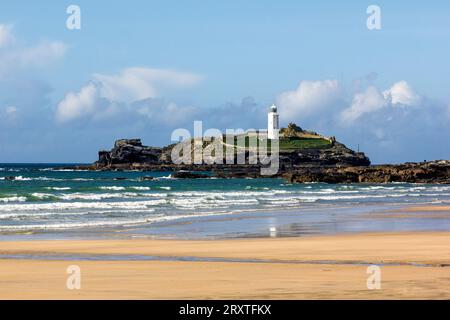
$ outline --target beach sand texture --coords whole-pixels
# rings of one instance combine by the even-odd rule
[[[289,238],[185,241],[181,240],[69,240],[2,242],[0,252],[3,257],[0,261],[0,299],[316,299],[382,299],[450,299],[450,232],[445,232],[390,233],[356,234]],[[126,261],[76,261],[76,255],[134,255],[203,258],[203,261]],[[367,289],[367,266],[375,263],[381,267],[381,290],[371,290]],[[67,276],[66,270],[69,265],[78,265],[81,269],[81,290],[69,290],[66,286]],[[72,254],[75,260],[42,260],[43,256],[57,254]],[[33,255],[34,259],[15,259],[10,257],[15,254]],[[223,261],[208,261],[208,258],[223,258]],[[247,261],[254,259],[266,262]],[[245,259],[245,263],[235,259]]]

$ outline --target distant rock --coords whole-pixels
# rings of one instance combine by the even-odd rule
[[[155,178],[151,176],[142,176],[144,177],[140,177],[141,182],[142,181],[152,180]]]
[[[162,152],[162,148],[143,146],[140,139],[122,139],[116,141],[112,150],[110,151],[99,151],[99,160],[96,162],[97,166],[102,167],[110,166],[116,164],[129,164],[138,163],[159,164]]]
[[[209,175],[194,172],[184,171],[176,171],[178,172],[174,172],[172,175],[173,178],[186,179],[195,179],[204,178],[208,178],[211,176],[207,176]]]
[[[383,183],[396,182],[419,183],[441,183],[450,184],[450,161],[444,160],[418,163],[408,163],[397,165],[355,166],[357,167],[310,167],[300,168],[283,174],[283,176],[289,183],[307,183],[314,182],[337,183]]]

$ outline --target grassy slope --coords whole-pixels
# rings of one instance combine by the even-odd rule
[[[322,149],[326,148],[331,147],[331,142],[325,139],[317,138],[283,138],[281,139],[280,140],[280,150],[285,150],[308,149]]]
[[[279,142],[280,151],[288,151],[302,149],[323,149],[331,147],[331,141],[321,138],[314,138],[296,137],[293,138],[281,138]],[[245,147],[248,148],[249,144],[249,139],[247,136],[245,139]],[[258,139],[257,143],[258,147],[261,142]],[[237,146],[237,142],[235,139],[234,145]],[[268,146],[270,151],[270,140]]]

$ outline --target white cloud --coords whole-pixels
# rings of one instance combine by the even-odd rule
[[[13,42],[14,41],[14,37],[12,33],[12,27],[9,25],[0,24],[0,48],[4,47]]]
[[[297,89],[296,90],[284,92],[279,95],[277,99],[277,103],[279,107],[281,117],[285,119],[290,119],[303,118],[320,112],[336,103],[341,97],[341,90],[338,81],[334,80],[324,80],[322,81],[301,81]]]
[[[16,114],[17,110],[18,109],[14,106],[9,106],[5,108],[5,113],[9,115],[13,115]]]
[[[373,86],[369,86],[364,93],[358,93],[354,95],[352,103],[350,107],[342,111],[341,116],[341,121],[346,124],[352,123],[366,113],[369,113],[380,110],[388,105],[388,102],[381,92]]]
[[[406,81],[400,81],[396,83],[390,88],[382,93],[386,99],[390,99],[391,103],[394,105],[415,106],[420,102],[421,98],[411,87]]]
[[[370,86],[362,93],[356,93],[353,98],[351,106],[341,112],[340,119],[343,124],[350,124],[354,122],[364,115],[376,112],[383,109],[391,108],[398,106],[418,106],[422,99],[420,95],[416,93],[406,81],[400,81],[395,83],[392,87],[385,91],[381,92],[374,86]]]
[[[63,43],[58,41],[53,41],[49,42],[44,42],[40,44],[33,47],[27,48],[21,51],[16,57],[17,61],[24,66],[31,66],[29,65],[39,66],[47,64],[49,61],[53,61],[62,58],[67,50],[67,46]]]
[[[81,88],[79,92],[69,92],[65,97],[58,105],[57,110],[56,117],[59,122],[64,122],[73,120],[82,117],[93,114],[95,111],[96,104],[99,98],[98,93],[98,88],[92,83],[91,83]]]
[[[0,113],[2,113],[4,118],[11,119],[15,119],[17,112],[18,111],[16,106],[8,106],[2,109],[4,110],[1,110],[0,108]]]
[[[3,126],[8,126],[15,125],[17,118],[18,110],[16,106],[8,106],[4,108],[0,108],[0,124]]]
[[[196,74],[163,69],[143,68],[128,68],[124,70],[117,75],[111,75],[93,74],[95,80],[101,83],[101,95],[106,98],[113,101],[121,101],[130,102],[159,96],[159,90],[165,86],[174,87],[187,87],[197,84],[202,78]]]
[[[0,24],[0,76],[6,74],[17,74],[18,71],[28,72],[30,68],[46,66],[63,57],[68,47],[63,43],[59,41],[45,41],[33,46],[20,46],[16,45],[14,36],[12,32],[12,26]]]
[[[82,118],[86,116],[92,116],[92,118],[99,119],[122,112],[135,112],[153,119],[156,121],[168,118],[175,119],[178,117],[183,117],[184,112],[192,111],[190,107],[180,107],[173,103],[166,104],[165,107],[161,108],[161,103],[148,103],[145,101],[137,107],[133,103],[147,99],[154,99],[160,97],[165,88],[173,87],[176,88],[192,86],[198,83],[202,78],[196,74],[163,69],[139,68],[128,68],[116,75],[110,75],[94,74],[92,82],[82,88],[77,92],[69,92],[65,97],[58,105],[56,115],[57,122],[66,122]]]
[[[144,105],[138,108],[137,109],[137,113],[145,116],[154,121],[158,123],[162,123],[168,125],[177,125],[185,120],[190,118],[197,112],[197,108],[190,106],[179,106],[175,103],[171,102],[167,104],[163,103],[154,103],[150,106],[148,105]]]

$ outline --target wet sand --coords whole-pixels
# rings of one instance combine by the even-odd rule
[[[121,240],[65,240],[0,242],[0,299],[232,299],[308,299],[319,298],[332,299],[402,299],[450,299],[450,232],[410,232],[406,233],[373,233],[285,238],[235,239],[225,240],[151,240],[143,239]],[[381,290],[371,290],[367,289],[367,266],[375,263],[381,267]],[[66,270],[69,265],[78,265],[81,269],[81,290],[69,290],[66,286],[67,275]],[[130,261],[125,255],[136,255],[144,258],[139,261]],[[156,257],[177,258],[184,261],[165,261]],[[116,261],[101,261],[103,256],[115,257]],[[14,259],[12,255],[21,255],[27,259]],[[101,260],[88,262],[90,256]],[[157,259],[145,261],[145,257]],[[203,261],[194,261],[199,257]]]

